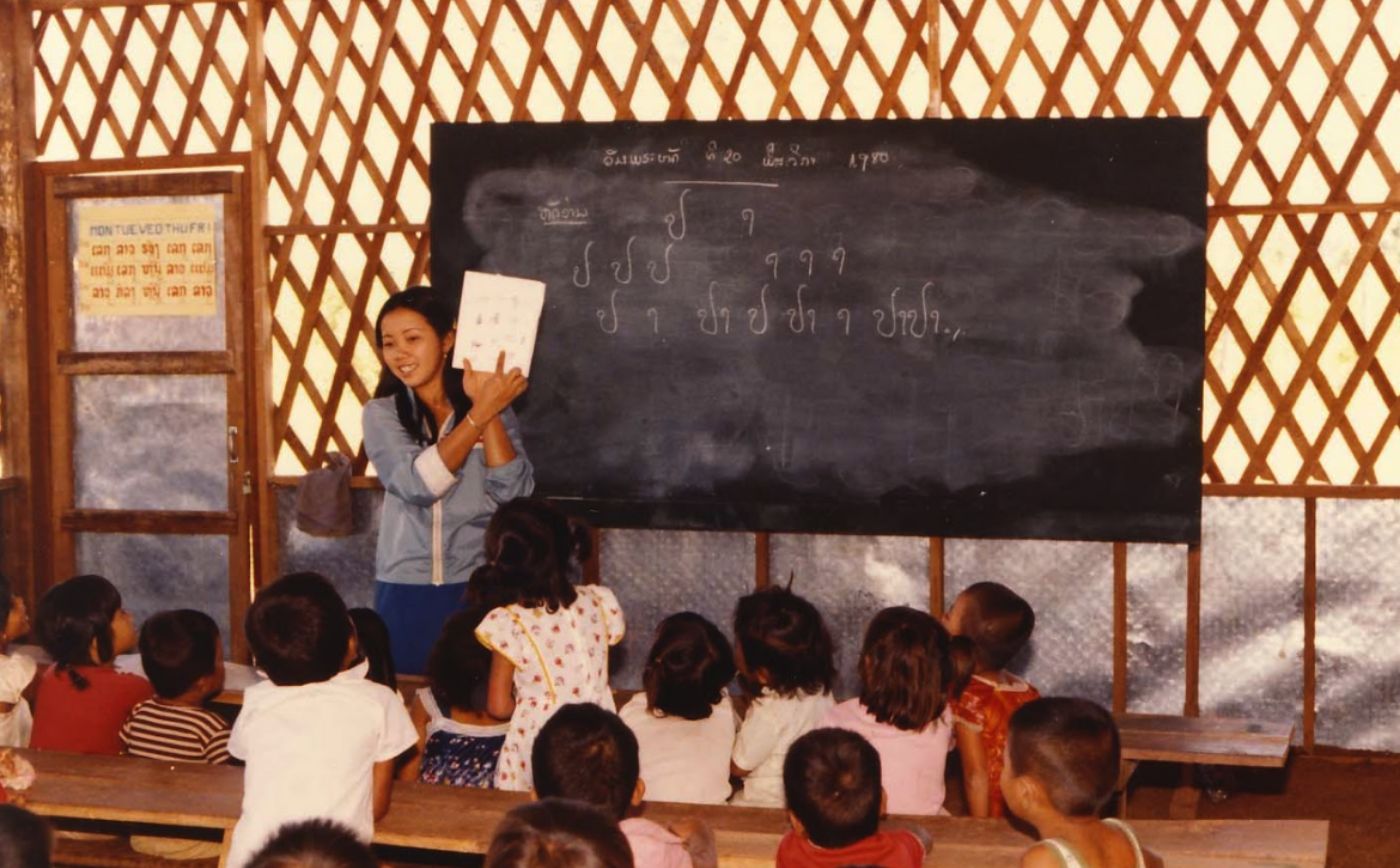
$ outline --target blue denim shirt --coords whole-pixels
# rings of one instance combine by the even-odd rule
[[[397,416],[393,397],[371,400],[363,410],[363,438],[367,454],[385,490],[376,555],[376,579],[383,582],[438,585],[467,582],[471,572],[484,561],[483,539],[486,526],[498,505],[518,496],[528,496],[534,489],[533,469],[521,444],[518,421],[509,408],[500,415],[517,455],[503,466],[487,468],[483,448],[478,443],[456,474],[448,470],[434,445],[420,446],[404,429]],[[449,418],[441,433],[445,435],[455,425],[455,418]]]

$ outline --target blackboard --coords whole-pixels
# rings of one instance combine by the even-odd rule
[[[455,295],[467,268],[543,279],[548,291],[529,393],[518,407],[539,490],[605,526],[1183,542],[1199,539],[1204,296],[1205,122],[1199,119],[435,124],[430,149],[432,283]]]

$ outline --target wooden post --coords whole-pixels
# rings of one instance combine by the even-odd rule
[[[1200,544],[1188,546],[1187,555],[1186,621],[1185,652],[1185,696],[1183,714],[1187,716],[1200,716],[1199,695],[1201,578]]]
[[[1317,499],[1311,497],[1304,499],[1305,513],[1305,551],[1303,585],[1303,737],[1305,749],[1310,752],[1314,749],[1316,730],[1316,634],[1317,599]]]
[[[770,582],[771,569],[770,558],[770,534],[766,532],[756,532],[755,537],[755,590],[761,590],[767,587]]]
[[[1114,713],[1126,712],[1128,671],[1128,654],[1127,635],[1128,623],[1127,586],[1127,543],[1115,542],[1112,549],[1113,567],[1113,681],[1112,704]]]
[[[928,545],[929,610],[936,617],[941,616],[944,612],[946,604],[944,539],[940,537],[929,537]]]

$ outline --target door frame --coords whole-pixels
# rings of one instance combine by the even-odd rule
[[[252,259],[261,254],[249,218],[256,210],[248,158],[210,157],[163,161],[87,161],[33,164],[34,194],[30,201],[38,219],[29,221],[40,237],[32,241],[40,259],[31,273],[37,293],[31,306],[32,364],[31,390],[35,480],[49,481],[35,486],[34,530],[36,594],[73,574],[75,532],[225,535],[229,538],[228,595],[231,659],[246,662],[250,656],[241,626],[250,602],[258,539],[265,529],[260,519],[266,488],[264,429],[267,416],[259,399],[266,360],[257,351],[269,309],[256,295]],[[224,224],[223,251],[227,343],[224,351],[83,353],[71,351],[73,314],[68,261],[68,201],[72,198],[213,195],[222,196]],[[227,511],[77,510],[74,506],[74,470],[71,376],[80,374],[221,374],[230,376],[227,424],[239,428],[228,444],[239,465],[229,471]]]

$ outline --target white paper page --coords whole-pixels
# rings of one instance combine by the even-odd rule
[[[544,300],[545,283],[534,280],[470,271],[464,273],[453,360],[454,367],[463,368],[464,359],[477,371],[494,371],[500,350],[506,351],[504,370],[519,367],[528,378]]]

